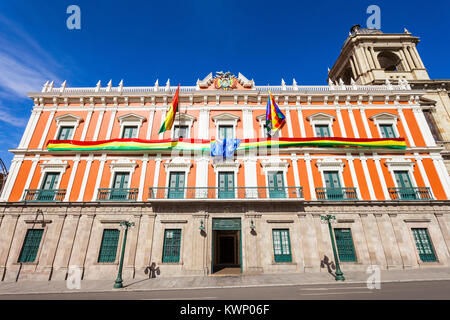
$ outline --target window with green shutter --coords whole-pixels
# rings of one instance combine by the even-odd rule
[[[57,140],[68,140],[72,139],[73,131],[74,131],[74,127],[71,126],[67,127],[68,126],[65,126],[61,127],[58,135]]]
[[[330,133],[329,126],[327,125],[315,125],[315,131],[316,137],[330,137]]]
[[[396,138],[396,135],[394,131],[393,125],[389,124],[382,124],[384,125],[380,125],[380,127],[381,133],[383,138]]]
[[[275,262],[291,262],[292,260],[290,244],[289,231],[288,229],[273,229],[273,240],[274,256]]]
[[[412,230],[417,249],[421,260],[424,262],[435,262],[437,259],[434,251],[429,237],[428,230],[425,228],[413,228]]]
[[[25,238],[21,251],[18,261],[20,263],[27,263],[34,262],[36,258],[39,248],[43,233],[44,229],[28,229]]]
[[[120,232],[118,229],[104,229],[103,234],[100,251],[98,259],[98,263],[111,263],[115,262],[117,254],[117,249],[119,240]]]
[[[166,229],[164,236],[163,255],[162,262],[167,263],[178,263],[180,259],[180,255],[181,233],[181,229]]]
[[[339,229],[334,229],[336,244],[338,252],[339,257],[339,261],[344,262],[356,262],[356,256],[352,238],[351,229],[349,228],[343,228]]]

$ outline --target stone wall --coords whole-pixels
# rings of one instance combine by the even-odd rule
[[[66,280],[69,265],[81,268],[84,279],[116,279],[124,231],[118,225],[123,220],[136,223],[128,232],[124,258],[123,279],[141,279],[149,277],[149,267],[157,271],[156,277],[207,275],[211,273],[212,257],[212,218],[241,218],[241,238],[242,270],[243,274],[290,272],[328,272],[327,264],[334,260],[328,225],[321,222],[320,216],[327,212],[337,217],[334,227],[351,228],[357,262],[341,262],[342,270],[365,270],[370,265],[378,265],[383,269],[423,268],[450,265],[450,201],[392,203],[380,201],[351,203],[309,202],[279,201],[266,202],[171,202],[124,204],[72,203],[52,205],[26,205],[22,203],[2,204],[0,208],[0,280],[5,281],[26,280]],[[17,263],[26,233],[29,228],[45,229],[35,263]],[[103,232],[105,228],[118,228],[120,232],[116,261],[112,263],[97,263]],[[181,253],[179,263],[162,263],[164,229],[181,229]],[[272,229],[289,229],[292,258],[290,263],[278,263],[274,261]],[[420,260],[410,228],[427,228],[438,261],[425,263]],[[201,220],[206,228],[200,231]],[[252,221],[255,229],[250,228]]]

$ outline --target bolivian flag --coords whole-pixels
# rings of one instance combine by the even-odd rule
[[[179,97],[179,91],[180,85],[178,85],[178,87],[172,102],[167,113],[165,121],[163,122],[161,127],[159,131],[159,133],[161,133],[171,129],[173,125],[175,116],[177,111],[178,111]]]
[[[285,116],[281,111],[276,103],[274,99],[271,95],[271,93],[269,90],[269,98],[267,103],[266,112],[266,125],[268,133],[272,136],[276,131],[282,128],[285,123]]]

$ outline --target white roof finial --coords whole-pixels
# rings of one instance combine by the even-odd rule
[[[46,92],[49,84],[49,81],[47,81],[44,85],[41,92]]]
[[[169,91],[170,89],[170,79],[168,79],[166,83],[166,91]]]

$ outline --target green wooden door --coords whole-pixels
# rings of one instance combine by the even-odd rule
[[[273,229],[273,238],[274,258],[275,262],[291,262],[292,260],[291,249],[290,245],[289,230],[287,229]]]
[[[234,172],[220,172],[219,175],[219,183],[218,194],[218,198],[235,198],[235,193],[234,176]]]
[[[398,188],[399,188],[399,192],[398,193],[400,197],[400,199],[408,200],[412,200],[416,199],[416,195],[412,184],[410,179],[409,172],[407,171],[395,171],[395,176]]]
[[[352,238],[351,230],[348,228],[343,228],[339,229],[334,229],[336,244],[338,252],[339,257],[339,261],[346,262],[356,262],[356,256]]]
[[[36,200],[43,201],[53,201],[55,197],[55,190],[58,184],[59,178],[59,173],[46,173],[42,184],[41,189],[38,195],[38,199]]]
[[[421,260],[424,262],[435,262],[436,260],[436,256],[434,251],[429,237],[428,230],[425,228],[413,228],[412,230],[417,249]]]
[[[326,190],[326,196],[328,200],[340,200],[344,198],[343,190],[342,190],[340,182],[339,175],[337,171],[326,171],[325,170],[324,175]]]
[[[184,198],[185,184],[185,173],[183,172],[171,172],[169,178],[169,183],[168,198],[173,199],[182,199]]]
[[[39,248],[40,244],[43,234],[44,229],[28,229],[26,234],[22,248],[19,256],[18,263],[27,263],[34,262],[36,258]]]
[[[114,178],[113,187],[111,190],[110,199],[113,200],[127,200],[128,198],[128,189],[127,191],[129,180],[129,173],[119,172],[117,173],[116,173]]]
[[[268,173],[269,195],[270,198],[285,198],[286,196],[284,185],[284,179],[283,172],[279,171],[281,172],[270,172]]]

